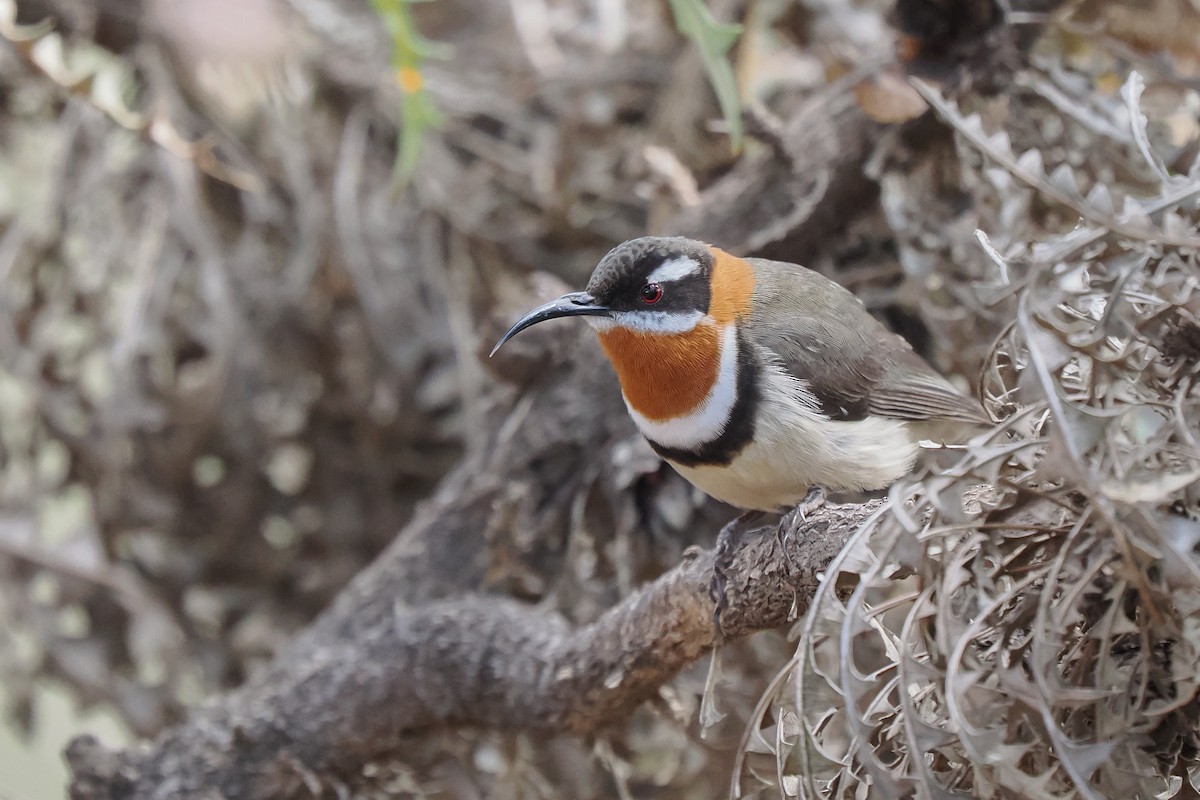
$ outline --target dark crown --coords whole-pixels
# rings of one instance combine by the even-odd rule
[[[624,242],[611,250],[597,265],[587,285],[587,292],[599,301],[608,304],[618,304],[623,299],[635,296],[649,274],[665,262],[678,257],[694,258],[700,265],[705,287],[712,267],[713,257],[708,247],[702,243],[683,237],[642,237]]]

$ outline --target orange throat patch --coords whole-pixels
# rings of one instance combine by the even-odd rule
[[[654,334],[617,327],[599,333],[601,346],[616,369],[626,402],[642,416],[653,421],[663,421],[682,417],[694,412],[704,403],[717,380],[721,357],[721,329],[749,313],[755,274],[748,263],[716,248],[710,248],[714,257],[711,285],[710,320],[703,321],[690,331],[680,334]]]
[[[640,415],[655,421],[662,421],[688,415],[704,402],[717,378],[720,356],[719,331],[715,325],[702,324],[685,334],[649,334],[618,327],[599,334],[601,345],[617,372],[625,399]]]

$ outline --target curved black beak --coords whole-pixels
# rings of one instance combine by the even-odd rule
[[[610,312],[608,308],[596,304],[595,298],[586,292],[578,292],[568,294],[532,310],[514,324],[495,345],[489,355],[489,358],[510,339],[530,326],[555,318],[573,316],[608,316]]]

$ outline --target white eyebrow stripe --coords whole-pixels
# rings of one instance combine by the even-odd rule
[[[685,256],[681,256],[665,262],[650,273],[646,279],[648,283],[659,283],[679,280],[695,273],[700,270],[700,265],[695,259]]]

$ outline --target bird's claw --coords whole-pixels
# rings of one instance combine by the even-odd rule
[[[814,485],[810,487],[805,496],[799,503],[795,509],[795,514],[802,522],[807,520],[808,516],[826,503],[827,499],[826,491],[823,487]]]
[[[723,631],[720,620],[722,612],[729,605],[725,590],[727,585],[727,570],[732,564],[737,547],[747,524],[762,514],[757,511],[749,511],[742,514],[724,526],[718,534],[714,556],[713,575],[709,588],[709,595],[714,604],[713,620],[718,645],[723,639]]]
[[[784,557],[791,564],[791,558],[787,544],[788,538],[795,535],[797,531],[797,520],[801,523],[805,522],[810,514],[814,512],[826,502],[827,498],[826,490],[819,486],[812,486],[796,507],[786,514],[777,529],[778,542]]]
[[[713,574],[709,589],[709,595],[714,604],[713,623],[718,643],[723,639],[723,633],[720,618],[722,612],[728,605],[728,601],[725,595],[725,591],[727,580],[722,567],[719,563],[714,562]]]

